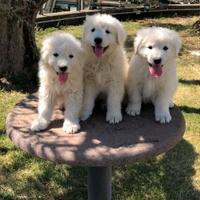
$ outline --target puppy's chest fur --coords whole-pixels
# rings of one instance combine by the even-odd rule
[[[106,85],[110,84],[110,82],[114,81],[114,75],[116,68],[116,66],[115,66],[111,63],[103,61],[99,60],[101,61],[99,61],[95,63],[87,63],[85,66],[85,78],[87,81],[90,80],[94,82],[100,87],[103,89]]]
[[[160,79],[156,79],[152,77],[148,74],[148,72],[144,74],[143,80],[144,81],[140,82],[140,84],[142,95],[143,101],[146,102],[154,100],[158,94],[160,90],[162,90],[161,84],[162,86],[161,82],[162,76]]]
[[[145,78],[142,87],[141,85],[142,91],[142,96],[144,101],[148,101],[152,99],[156,94],[156,86],[155,82],[151,79],[150,78],[146,78],[146,80]]]

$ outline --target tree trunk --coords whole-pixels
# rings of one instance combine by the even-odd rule
[[[0,3],[0,76],[5,75],[15,74],[19,72],[27,72],[31,73],[33,69],[35,69],[37,65],[38,59],[38,54],[35,41],[34,26],[35,28],[35,19],[38,11],[42,5],[46,0],[1,0]]]

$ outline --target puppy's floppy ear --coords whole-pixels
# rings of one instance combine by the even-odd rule
[[[122,25],[119,21],[115,22],[117,23],[117,42],[119,45],[123,45],[126,39],[127,34],[126,33]]]
[[[134,53],[137,54],[138,54],[138,52],[141,46],[143,38],[141,36],[137,35],[134,41]]]
[[[171,35],[172,37],[172,42],[175,48],[176,54],[177,57],[180,50],[181,46],[181,41],[180,37],[177,32],[174,31],[173,30]]]

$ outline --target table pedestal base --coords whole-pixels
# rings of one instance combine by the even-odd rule
[[[111,181],[112,177],[112,167],[89,167],[88,170],[88,200],[111,200],[112,192],[112,185]]]

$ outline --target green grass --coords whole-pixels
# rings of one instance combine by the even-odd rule
[[[186,130],[183,141],[167,153],[133,165],[113,167],[113,200],[200,200],[200,99],[200,59],[189,54],[189,50],[195,50],[199,49],[199,35],[192,30],[191,26],[197,19],[197,17],[187,17],[183,18],[171,18],[149,19],[137,21],[128,21],[123,23],[128,35],[126,47],[130,58],[133,50],[133,41],[136,31],[140,28],[150,24],[158,25],[174,29],[182,36],[183,46],[178,61],[178,73],[180,81],[178,90],[174,99],[176,103],[182,110],[186,121]],[[72,167],[65,165],[55,165],[54,163],[30,156],[14,146],[10,140],[5,135],[5,120],[8,113],[17,102],[26,95],[26,93],[12,90],[1,89],[0,92],[0,199],[14,199],[44,199],[57,200],[61,199],[74,200],[83,200],[87,199],[87,173],[85,168],[76,167]],[[59,30],[67,31],[73,34],[79,39],[81,36],[81,26],[61,26]],[[58,30],[57,28],[51,28],[43,30],[36,31],[36,40],[39,48],[41,39],[49,33]]]

